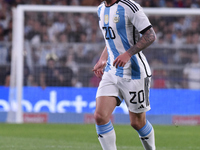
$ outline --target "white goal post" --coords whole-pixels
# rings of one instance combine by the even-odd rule
[[[18,5],[17,7],[13,9],[13,31],[12,52],[11,74],[10,91],[9,95],[10,107],[11,110],[9,114],[8,112],[7,122],[14,123],[23,123],[23,114],[21,101],[23,97],[23,73],[24,51],[24,13],[29,11],[31,12],[35,11],[40,12],[55,12],[88,13],[96,13],[97,9],[97,7],[68,6],[58,6],[36,5]],[[172,16],[181,16],[196,15],[200,15],[200,9],[192,8],[144,8],[144,10],[147,15]]]

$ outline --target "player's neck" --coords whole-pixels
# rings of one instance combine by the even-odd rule
[[[105,2],[106,6],[110,6],[116,2],[118,0],[105,0]]]

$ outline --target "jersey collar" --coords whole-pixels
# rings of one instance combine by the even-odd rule
[[[116,2],[109,6],[104,5],[106,6],[104,7],[110,7],[114,5],[114,4],[119,2],[121,0],[117,0]],[[104,3],[105,5],[105,2]]]

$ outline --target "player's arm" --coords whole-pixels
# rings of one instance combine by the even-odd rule
[[[152,27],[146,31],[139,40],[136,44],[137,45],[132,46],[128,51],[127,49],[127,53],[131,55],[129,56],[132,56],[136,54],[150,45],[155,41],[156,37],[156,35]]]
[[[106,65],[108,57],[107,48],[108,47],[105,47],[100,57],[100,58],[96,64],[93,69],[94,74],[98,77],[101,78],[103,74],[103,70]]]
[[[132,56],[138,53],[142,50],[149,46],[150,45],[155,41],[156,37],[156,35],[152,27],[146,31],[135,45],[134,45],[124,53],[123,54],[118,56],[113,63],[113,67],[114,66],[124,67],[127,62],[129,61]]]

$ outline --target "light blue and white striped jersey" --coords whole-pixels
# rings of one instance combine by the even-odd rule
[[[140,79],[142,75],[144,77],[151,75],[151,71],[148,63],[145,56],[140,52],[134,55],[124,67],[119,67],[117,68],[113,66],[113,62],[118,56],[126,51],[132,46],[136,43],[139,37],[139,33],[143,33],[150,28],[151,28],[151,24],[148,19],[146,15],[145,15],[141,6],[132,0],[117,0],[114,4],[108,7],[105,6],[105,2],[101,3],[98,8],[99,24],[100,28],[102,31],[105,41],[108,53],[108,57],[107,64],[105,71],[113,73],[118,76],[129,79]]]

